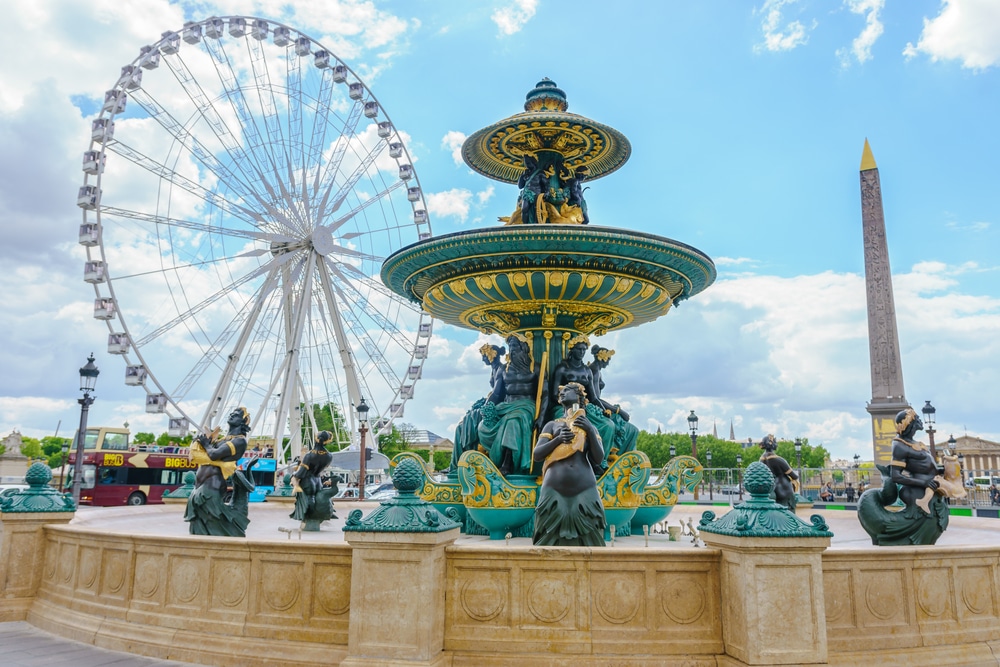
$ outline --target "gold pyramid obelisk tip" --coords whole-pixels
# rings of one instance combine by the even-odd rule
[[[877,168],[867,137],[865,140],[861,162],[860,167],[860,171],[865,171],[875,169]]]

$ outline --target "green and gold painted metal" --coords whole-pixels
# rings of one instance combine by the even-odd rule
[[[421,305],[431,315],[450,324],[503,336],[531,331],[555,330],[592,335],[650,322],[666,314],[671,306],[704,290],[716,279],[715,267],[710,258],[689,245],[652,235],[606,227],[526,225],[461,232],[434,238],[403,249],[386,259],[382,269],[382,281],[392,290]]]
[[[631,146],[626,137],[615,129],[580,115],[567,112],[568,104],[565,93],[548,79],[543,79],[526,96],[524,111],[490,125],[470,135],[462,147],[463,160],[476,172],[501,182],[516,183],[524,170],[523,155],[537,156],[545,151],[559,154],[565,167],[574,171],[582,167],[588,170],[588,181],[608,174],[620,168],[630,158]]]
[[[400,452],[390,462],[390,474],[394,471],[400,462],[405,459],[411,459],[420,464],[422,473],[421,482],[415,493],[421,500],[431,503],[443,514],[447,508],[455,508],[464,523],[466,512],[462,497],[461,486],[457,483],[438,482],[426,473],[425,463],[420,457],[412,452]]]
[[[516,485],[506,480],[488,456],[471,449],[461,456],[458,466],[458,478],[461,486],[462,500],[469,516],[488,531],[491,539],[503,539],[507,533],[513,533],[533,519],[538,493],[538,485]]]
[[[631,534],[630,527],[631,520],[641,503],[643,492],[651,472],[649,458],[642,451],[632,451],[619,456],[597,481],[597,487],[605,512],[607,526],[615,525],[617,535],[624,536]],[[606,533],[606,539],[610,539],[610,527]]]
[[[631,521],[633,531],[641,531],[643,526],[651,526],[664,520],[678,502],[679,495],[683,490],[692,491],[702,480],[703,468],[697,460],[690,456],[677,456],[670,460],[654,483],[647,486],[641,495],[641,501]]]

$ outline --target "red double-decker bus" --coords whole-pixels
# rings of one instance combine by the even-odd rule
[[[145,446],[140,448],[128,446],[128,430],[103,427],[86,429],[81,480],[80,503],[97,506],[112,506],[154,504],[162,503],[162,495],[179,487],[182,483],[183,472],[197,468],[189,461],[186,448],[160,448]],[[72,472],[76,457],[73,451],[66,462]],[[72,482],[67,482],[68,489]]]

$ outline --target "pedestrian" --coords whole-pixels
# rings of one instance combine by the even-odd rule
[[[852,484],[853,483],[848,483],[845,492],[846,499],[848,503],[853,503],[855,499],[855,489]]]

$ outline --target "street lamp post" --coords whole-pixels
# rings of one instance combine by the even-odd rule
[[[855,478],[855,486],[860,488],[860,473],[859,469],[860,463],[860,455],[856,453],[853,457],[854,462]]]
[[[804,489],[804,483],[802,466],[801,462],[802,448],[802,442],[800,438],[796,438],[794,442],[794,449],[796,454],[800,491]]]
[[[81,407],[81,414],[75,449],[75,458],[73,472],[72,495],[75,506],[79,504],[84,448],[86,433],[88,412],[95,399],[90,395],[94,389],[99,372],[94,362],[94,357],[92,352],[85,366],[79,369],[81,389],[84,393],[82,398],[77,400]]]
[[[367,415],[369,408],[366,403],[363,396],[355,407],[357,414],[359,424],[360,444],[359,483],[358,500],[363,501],[365,497],[366,469],[367,454],[366,439],[366,434],[368,430]]]
[[[743,499],[742,476],[742,466],[743,458],[741,453],[738,453],[736,457],[738,477],[738,484],[739,498],[741,502]]]
[[[62,459],[60,477],[60,482],[59,489],[61,493],[65,491],[65,468],[69,450],[69,442],[64,441],[61,446]]]
[[[694,410],[691,410],[690,414],[687,418],[692,444],[692,456],[697,460],[697,441],[698,419]],[[699,495],[697,485],[694,490],[694,499],[698,500]]]
[[[928,436],[930,454],[936,463],[938,459],[935,447],[934,434],[936,432],[934,428],[936,408],[932,407],[930,400],[926,400],[924,405],[921,410],[924,416],[924,420],[925,430]]]
[[[669,453],[670,459],[673,459],[676,455],[676,446],[672,444],[671,444],[669,448]]]
[[[713,476],[711,471],[712,459],[713,458],[711,449],[706,452],[706,457],[709,469],[709,484],[710,500],[713,500]]]

